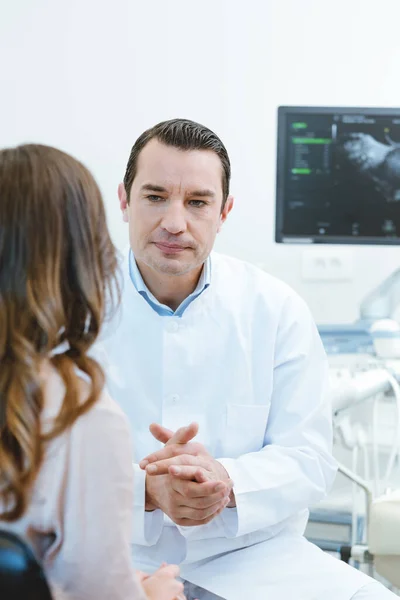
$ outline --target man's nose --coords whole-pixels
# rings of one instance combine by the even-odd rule
[[[187,228],[187,225],[184,207],[173,203],[171,203],[164,214],[161,224],[162,228],[170,233],[174,235],[185,232]]]

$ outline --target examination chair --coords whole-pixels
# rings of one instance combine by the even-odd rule
[[[388,493],[372,502],[370,509],[368,535],[368,550],[373,556],[373,562],[375,570],[397,588],[400,588],[400,490],[396,490]]]
[[[352,546],[344,546],[341,550],[341,558],[347,562],[351,559],[368,566],[370,575],[373,576],[374,571],[383,577],[393,586],[400,589],[400,490],[389,491],[383,495],[374,499],[370,484],[354,473],[344,465],[339,464],[339,471],[364,491],[366,499],[366,527],[367,539],[366,543],[356,544]]]
[[[0,600],[53,600],[42,569],[28,546],[18,537],[11,533],[0,530]]]

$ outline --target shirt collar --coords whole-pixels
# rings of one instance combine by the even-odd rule
[[[154,304],[161,306],[164,306],[153,295],[146,285],[141,274],[131,249],[129,251],[129,269],[130,277],[137,291],[143,295]],[[201,275],[195,290],[192,292],[184,302],[190,299],[193,299],[202,293],[211,283],[211,260],[209,255],[204,264]]]

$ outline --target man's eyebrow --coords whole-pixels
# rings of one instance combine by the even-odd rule
[[[194,196],[200,198],[215,198],[215,192],[209,189],[194,189],[196,190],[189,191],[186,195],[190,196]],[[169,191],[165,187],[158,185],[150,183],[146,183],[141,186],[141,191],[146,191],[160,193],[166,193]]]
[[[167,192],[167,191],[164,187],[157,185],[149,183],[148,183],[141,186],[141,190],[144,191],[158,192],[163,193]]]
[[[199,197],[208,197],[213,198],[215,197],[215,193],[211,190],[207,189],[197,189],[199,190],[194,190],[189,192],[187,195]]]

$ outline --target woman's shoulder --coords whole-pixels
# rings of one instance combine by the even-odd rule
[[[50,426],[59,413],[65,398],[66,390],[65,384],[60,374],[54,366],[50,363],[46,363],[41,370],[41,377],[44,393],[44,404],[42,414],[42,423]],[[119,406],[111,397],[105,389],[103,389],[94,405],[76,421],[84,425],[87,420],[111,419],[127,421],[122,409]],[[79,394],[79,404],[82,405],[87,399],[91,391],[91,386],[90,381],[86,374],[77,369],[76,371]]]

